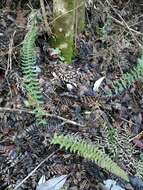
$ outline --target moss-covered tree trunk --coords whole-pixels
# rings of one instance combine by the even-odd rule
[[[53,28],[53,32],[55,36],[54,40],[52,42],[53,46],[58,48],[62,50],[62,53],[67,63],[71,63],[71,60],[74,52],[75,46],[75,40],[74,40],[77,34],[78,33],[83,29],[84,25],[85,15],[85,11],[84,0],[53,0],[53,7],[54,17]]]

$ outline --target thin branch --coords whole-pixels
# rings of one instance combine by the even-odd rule
[[[17,186],[13,189],[16,190],[29,178],[29,177],[33,175],[40,166],[50,158],[56,153],[60,150],[58,148],[58,150],[54,152],[44,159],[39,165],[26,176],[18,185],[15,185]]]
[[[8,54],[8,61],[7,68],[5,72],[5,77],[6,77],[8,73],[12,68],[12,59],[13,47],[14,37],[16,32],[15,30],[10,40]]]
[[[49,25],[47,21],[47,18],[44,4],[44,0],[40,0],[40,3],[42,11],[43,16],[46,29],[46,30],[49,36],[49,34],[52,34],[51,27],[50,29]]]
[[[8,112],[6,111],[11,112],[17,112],[21,113],[24,112],[30,114],[34,114],[34,112],[30,110],[26,109],[22,109],[12,108],[4,107],[0,107],[0,112]]]
[[[61,120],[65,122],[66,123],[77,126],[81,127],[85,127],[85,125],[83,125],[69,119],[67,119],[63,117],[57,115],[45,113],[45,116],[50,117],[56,118]],[[0,112],[7,112],[5,111],[13,112],[17,112],[21,113],[24,112],[30,114],[35,114],[34,111],[26,109],[20,109],[12,108],[4,107],[0,107]]]
[[[80,4],[80,5],[62,14],[58,16],[54,19],[48,24],[49,26],[59,19],[74,11],[83,6],[83,3]]]
[[[139,138],[143,137],[143,131],[141,131],[141,132],[132,138],[131,137],[130,142],[134,140],[135,139],[141,139]]]
[[[131,35],[137,43],[138,44],[141,49],[142,47],[142,46],[138,40],[136,38],[128,25],[121,15],[117,13],[117,12],[111,4],[109,0],[106,0],[106,2],[111,8],[120,19],[121,19],[125,26],[128,30]]]
[[[125,27],[125,24],[122,22],[118,20],[112,16],[110,17],[117,23],[124,27]],[[137,34],[138,35],[142,35],[143,37],[143,34],[140,32],[131,28],[131,26],[129,26],[128,29],[133,32]]]

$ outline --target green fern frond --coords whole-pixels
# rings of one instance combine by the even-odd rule
[[[39,83],[38,76],[38,74],[36,70],[36,61],[37,57],[36,56],[35,45],[35,41],[37,37],[38,31],[36,21],[36,14],[34,15],[32,19],[30,28],[23,42],[22,53],[22,69],[24,76],[24,80],[25,86],[29,100],[30,105],[34,108],[35,108],[35,113],[38,124],[45,122],[42,117],[45,115],[43,107],[44,107],[43,98]]]
[[[130,87],[134,82],[142,79],[143,75],[143,53],[140,59],[138,59],[138,64],[128,72],[122,75],[122,76],[118,81],[117,79],[114,83],[113,81],[112,88],[112,92],[111,92],[107,95],[112,96],[114,94],[116,95],[121,93],[126,89]]]
[[[51,142],[53,144],[59,144],[61,148],[69,149],[70,151],[71,152],[76,153],[81,156],[94,162],[99,166],[107,170],[121,178],[127,181],[129,181],[129,179],[127,173],[123,170],[104,153],[101,151],[96,147],[91,144],[90,144],[76,136],[69,135],[63,136],[65,135],[59,135],[55,134]]]

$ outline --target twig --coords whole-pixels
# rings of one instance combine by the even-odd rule
[[[137,125],[137,124],[132,121],[130,121],[122,117],[119,117],[120,119],[130,124]]]
[[[46,10],[45,12],[44,0],[40,0],[40,3],[41,7],[44,20],[47,33],[49,34],[47,35],[52,34],[51,28],[49,26],[47,21]]]
[[[13,112],[17,112],[21,113],[24,112],[30,114],[34,114],[34,112],[30,110],[26,109],[22,109],[12,108],[4,107],[0,107],[0,112],[7,112],[5,111]]]
[[[74,11],[83,6],[83,3],[80,4],[80,5],[62,14],[58,16],[54,19],[48,24],[49,26],[59,19]]]
[[[45,113],[45,116],[50,117],[56,118],[61,120],[65,122],[66,123],[77,126],[81,127],[85,127],[85,125],[83,125],[69,119],[67,119],[63,117],[57,115]],[[4,107],[0,107],[0,112],[7,112],[5,111],[13,112],[17,112],[21,113],[24,112],[30,114],[35,114],[34,111],[26,109],[20,109],[12,108]]]
[[[71,124],[77,126],[81,127],[85,127],[85,125],[80,124],[74,121],[64,118],[60,116],[57,116],[53,114],[46,114],[46,116],[52,117],[65,121],[65,123]]]
[[[122,21],[127,29],[128,29],[129,32],[132,36],[139,46],[141,49],[142,47],[142,46],[138,40],[136,38],[130,28],[121,15],[117,13],[117,12],[111,4],[109,0],[106,0],[107,3],[115,13]]]
[[[143,135],[143,131],[141,131],[141,132],[132,138],[131,137],[130,142],[134,140],[135,139],[140,139]]]
[[[15,185],[17,186],[13,189],[16,190],[29,178],[29,177],[33,175],[40,166],[50,158],[56,153],[60,150],[58,148],[58,150],[54,152],[51,154],[46,158],[33,170],[21,181],[18,185]]]
[[[7,68],[5,72],[5,76],[7,76],[7,75],[10,69],[11,71],[12,67],[12,59],[13,45],[14,36],[16,32],[15,30],[10,40],[8,54],[8,61]]]
[[[124,26],[126,25],[122,22],[118,20],[112,16],[111,17],[114,21],[122,26]],[[142,35],[143,37],[143,34],[140,32],[133,29],[129,26],[128,30],[129,28],[130,30],[131,31],[137,34],[138,35]]]

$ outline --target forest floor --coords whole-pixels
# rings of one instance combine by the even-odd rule
[[[26,180],[16,189],[21,190],[31,190],[36,189],[37,184],[42,175],[45,175],[47,180],[62,175],[69,175],[63,189],[72,190],[109,190],[104,185],[104,181],[110,179],[118,181],[119,186],[126,190],[143,190],[143,84],[141,80],[132,84],[121,93],[108,98],[104,94],[112,87],[112,83],[135,66],[142,53],[143,37],[143,5],[142,1],[128,0],[95,0],[87,1],[86,8],[86,24],[85,31],[78,35],[77,39],[78,49],[78,56],[74,58],[72,64],[68,65],[60,60],[60,56],[53,57],[51,53],[51,48],[48,42],[49,38],[42,25],[36,41],[37,59],[37,68],[39,72],[39,81],[43,93],[46,113],[49,114],[46,127],[39,129],[35,122],[35,118],[31,110],[28,106],[28,100],[23,88],[23,77],[21,69],[21,58],[20,54],[22,43],[27,32],[27,20],[28,16],[31,11],[30,6],[34,9],[40,9],[39,1],[35,0],[24,1],[12,0],[1,0],[0,23],[0,189],[13,189],[24,179]],[[76,134],[96,145],[100,149],[105,152],[123,169],[131,176],[131,182],[127,183],[108,172],[100,168],[95,164],[56,146],[50,144],[49,140],[55,132]],[[94,83],[101,77],[105,78],[96,94],[93,90]],[[38,167],[31,176],[27,177],[30,172],[31,172],[46,158],[45,162]],[[52,0],[47,0],[48,6],[45,2],[45,7],[52,7]],[[51,20],[52,10],[51,12],[47,19]],[[119,190],[116,188],[109,188],[112,190]]]

